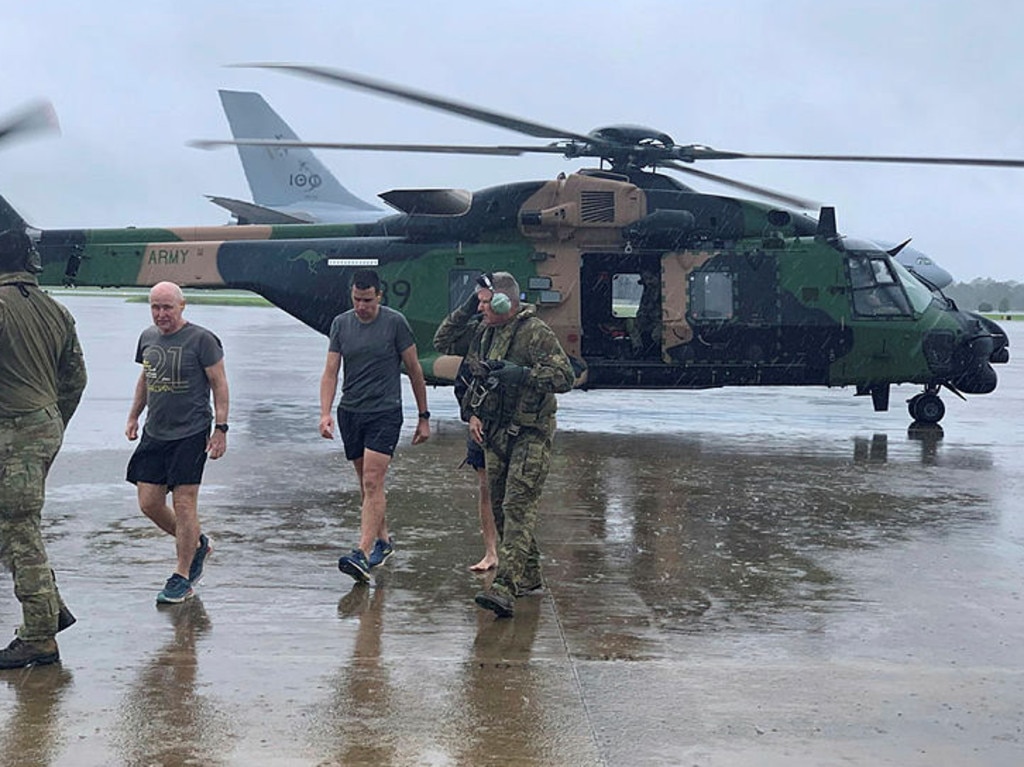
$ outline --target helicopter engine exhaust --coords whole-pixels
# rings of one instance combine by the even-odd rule
[[[659,247],[669,249],[677,247],[689,236],[695,225],[695,216],[688,210],[657,209],[635,222],[624,230],[623,235],[626,240],[642,247]]]

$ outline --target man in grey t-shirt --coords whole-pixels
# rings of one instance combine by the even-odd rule
[[[425,380],[410,327],[402,314],[381,304],[382,292],[379,277],[375,271],[366,269],[355,272],[351,292],[353,308],[335,317],[330,330],[327,359],[320,387],[320,433],[323,438],[334,439],[334,420],[331,412],[341,368],[344,363],[342,393],[338,408],[338,423],[347,459],[352,462],[360,482],[361,498],[360,541],[358,547],[339,559],[338,568],[359,582],[368,582],[370,569],[381,564],[393,553],[393,543],[387,528],[384,480],[402,427],[401,368],[404,363],[417,404],[418,419],[412,442],[415,446],[429,439],[430,431]]]
[[[193,586],[202,578],[204,562],[212,549],[211,540],[201,532],[197,508],[198,494],[206,458],[216,459],[225,454],[229,395],[221,342],[211,331],[183,320],[185,298],[179,286],[171,282],[160,282],[151,289],[149,299],[154,325],[141,333],[136,352],[136,361],[143,366],[136,388],[125,431],[129,441],[139,438],[139,416],[148,409],[141,440],[129,463],[126,480],[136,484],[140,509],[161,529],[176,538],[177,567],[157,597],[157,603],[180,603],[193,596]],[[173,509],[165,500],[169,491],[172,495]],[[209,407],[212,391],[214,408]],[[211,433],[211,419],[216,423]]]

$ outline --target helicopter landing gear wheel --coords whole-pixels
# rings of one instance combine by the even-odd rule
[[[914,421],[918,421],[916,411],[919,400],[925,395],[922,393],[917,394],[907,401],[908,412],[910,416]]]
[[[945,406],[941,399],[935,392],[925,392],[915,396],[908,401],[908,410],[911,417],[916,422],[927,424],[936,424],[942,419],[945,413]]]

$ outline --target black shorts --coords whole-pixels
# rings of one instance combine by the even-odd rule
[[[467,452],[464,464],[468,465],[475,470],[479,470],[485,468],[485,454],[482,446],[475,442],[471,436],[466,441]]]
[[[337,411],[337,420],[347,459],[353,461],[362,458],[365,449],[392,456],[399,440],[403,419],[401,407],[393,410],[365,413],[343,410],[339,407]]]
[[[197,485],[201,483],[207,455],[206,450],[208,439],[208,433],[202,432],[177,440],[166,441],[153,438],[143,432],[140,442],[130,460],[127,469],[127,481],[136,484],[140,482],[166,486],[170,491],[179,485]]]

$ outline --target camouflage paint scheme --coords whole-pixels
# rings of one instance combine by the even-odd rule
[[[471,195],[453,190],[394,191],[380,196],[403,212],[371,224],[246,226],[194,228],[63,230],[43,231],[39,239],[44,283],[107,286],[147,286],[166,279],[187,287],[248,289],[257,293],[325,335],[333,316],[349,307],[349,280],[354,269],[373,265],[385,281],[387,303],[405,313],[416,336],[429,382],[451,382],[459,360],[430,353],[433,332],[481,271],[511,271],[582,372],[577,385],[593,388],[697,388],[730,385],[852,385],[875,396],[875,409],[887,409],[888,384],[917,383],[934,395],[944,383],[971,394],[993,391],[997,380],[991,364],[1008,360],[1006,336],[996,324],[929,293],[876,244],[849,240],[813,218],[759,202],[699,193],[657,173],[583,171],[546,182],[521,182],[484,189]],[[630,322],[615,316],[608,284],[618,274],[636,273],[647,267],[660,276],[660,344],[639,356],[629,340]],[[898,313],[891,316],[857,311],[852,260],[888,275]],[[18,216],[3,202],[0,219]],[[720,304],[710,312],[709,296]]]

